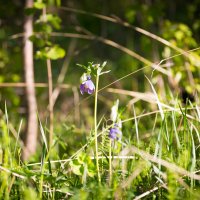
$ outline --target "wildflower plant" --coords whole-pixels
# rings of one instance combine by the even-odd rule
[[[94,64],[91,62],[89,62],[87,66],[82,65],[78,64],[77,65],[83,68],[85,71],[82,75],[80,79],[80,92],[83,96],[84,93],[93,94],[95,90],[95,86],[92,80],[92,76],[96,77],[96,78],[103,74],[110,72],[108,71],[102,71],[105,66],[107,62],[104,62],[101,67],[100,64]]]
[[[109,129],[108,137],[110,138],[109,143],[109,184],[111,187],[112,183],[112,159],[113,149],[115,146],[115,141],[121,141],[122,135],[122,130],[121,132],[122,124],[121,119],[118,110],[119,104],[119,100],[117,100],[114,104],[111,109],[111,113],[110,118],[112,122],[112,124],[110,128]]]
[[[71,161],[69,162],[71,163],[69,163],[72,169],[73,173],[82,177],[82,184],[85,184],[86,182],[86,180],[87,176],[92,177],[94,177],[95,173],[95,167],[91,159],[86,153],[82,152],[79,155],[78,153],[77,159],[75,159]]]
[[[113,125],[109,130],[109,138],[119,140],[121,140],[122,134],[121,130],[122,126],[121,120],[118,113],[119,100],[117,100],[114,104],[112,108],[111,109],[111,113],[110,118],[113,123]]]
[[[98,64],[94,64],[91,62],[89,62],[87,66],[82,65],[78,64],[78,66],[82,67],[85,71],[81,77],[80,80],[81,85],[80,86],[80,93],[82,94],[87,93],[91,95],[92,94],[95,92],[94,109],[94,129],[95,147],[95,153],[96,167],[98,179],[98,182],[101,183],[101,177],[99,167],[98,148],[97,131],[97,103],[98,91],[99,77],[104,74],[107,73],[109,73],[109,71],[103,71],[104,67],[106,66],[107,62],[104,62],[102,65]],[[95,85],[94,84],[91,79],[91,76],[93,76],[96,78]]]

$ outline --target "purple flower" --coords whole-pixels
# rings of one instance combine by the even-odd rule
[[[95,87],[91,79],[91,76],[87,76],[87,80],[81,83],[80,87],[80,91],[82,95],[86,92],[86,93],[91,94],[95,91]]]
[[[122,133],[119,128],[117,124],[114,124],[114,127],[110,128],[109,135],[109,136],[111,139],[115,139],[119,140],[121,138],[122,134]]]

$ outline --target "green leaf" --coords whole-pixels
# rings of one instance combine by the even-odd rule
[[[43,32],[48,34],[52,32],[52,28],[51,25],[48,24],[43,22],[40,20],[38,20],[34,25],[34,31],[37,32]]]
[[[33,35],[29,37],[29,40],[33,42],[33,43],[39,47],[44,47],[45,43],[45,40],[44,39],[39,37],[40,36]]]
[[[81,84],[87,80],[87,75],[88,74],[84,73],[83,74],[80,78],[80,82]]]
[[[89,177],[94,177],[96,173],[96,170],[93,168],[88,168],[88,169],[87,173]]]
[[[36,59],[46,59],[47,57],[45,49],[42,49],[36,52]]]
[[[50,48],[47,52],[46,54],[47,58],[54,60],[61,58],[63,58],[65,55],[65,50],[60,47],[56,45],[52,47],[50,47]]]
[[[86,71],[87,69],[87,67],[83,65],[79,64],[76,64],[76,65],[85,69]]]
[[[60,27],[61,19],[57,16],[51,14],[47,14],[46,17],[48,22],[56,29],[60,29]]]
[[[72,160],[74,161],[70,161],[69,165],[70,165],[74,174],[78,175],[82,175],[82,171],[81,173],[82,169],[81,171],[81,166],[77,160]]]
[[[25,190],[23,192],[23,199],[28,200],[36,200],[40,198],[38,197],[36,191],[32,188],[28,187],[30,188],[25,188]]]
[[[34,8],[39,9],[43,9],[45,7],[45,3],[41,2],[34,2]]]

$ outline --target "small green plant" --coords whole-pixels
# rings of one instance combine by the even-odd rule
[[[95,91],[94,111],[94,129],[95,147],[95,153],[96,165],[98,180],[100,184],[101,182],[101,177],[99,167],[98,148],[98,144],[97,133],[98,129],[97,124],[97,105],[98,91],[99,77],[104,74],[110,72],[108,71],[103,71],[104,67],[106,66],[106,62],[105,61],[102,65],[98,64],[94,64],[90,62],[89,64],[88,62],[88,66],[86,66],[78,64],[79,66],[84,68],[87,71],[81,77],[81,81],[80,90],[81,94],[85,94],[83,93],[86,92],[89,94],[91,94]],[[96,89],[91,79],[91,74],[95,76],[96,80]]]

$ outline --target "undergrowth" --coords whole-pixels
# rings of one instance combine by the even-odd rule
[[[105,76],[110,71],[102,71],[106,64],[101,65],[89,63],[88,66],[81,65],[85,71],[81,79],[82,89],[81,93],[89,93],[91,99],[94,93],[94,124],[91,124],[90,128],[80,129],[68,122],[61,125],[64,133],[55,132],[53,144],[50,148],[48,145],[47,139],[49,131],[45,123],[38,118],[40,126],[41,140],[37,154],[28,162],[21,160],[21,154],[23,146],[20,137],[22,122],[21,120],[14,135],[12,125],[9,119],[10,114],[5,103],[5,109],[0,120],[0,164],[0,199],[83,199],[157,199],[200,199],[199,153],[200,137],[199,129],[200,111],[198,106],[198,102],[192,104],[188,99],[184,105],[177,97],[167,104],[161,102],[155,88],[152,83],[151,78],[147,78],[153,95],[153,105],[157,106],[158,110],[139,112],[137,109],[137,103],[131,104],[129,108],[121,105],[119,100],[115,101],[110,109],[110,113],[106,113],[102,116],[98,116],[98,93],[103,89],[98,89],[99,79],[101,83],[101,75]],[[96,83],[92,85],[91,81],[95,77]],[[132,116],[128,115],[128,109],[131,109]]]

